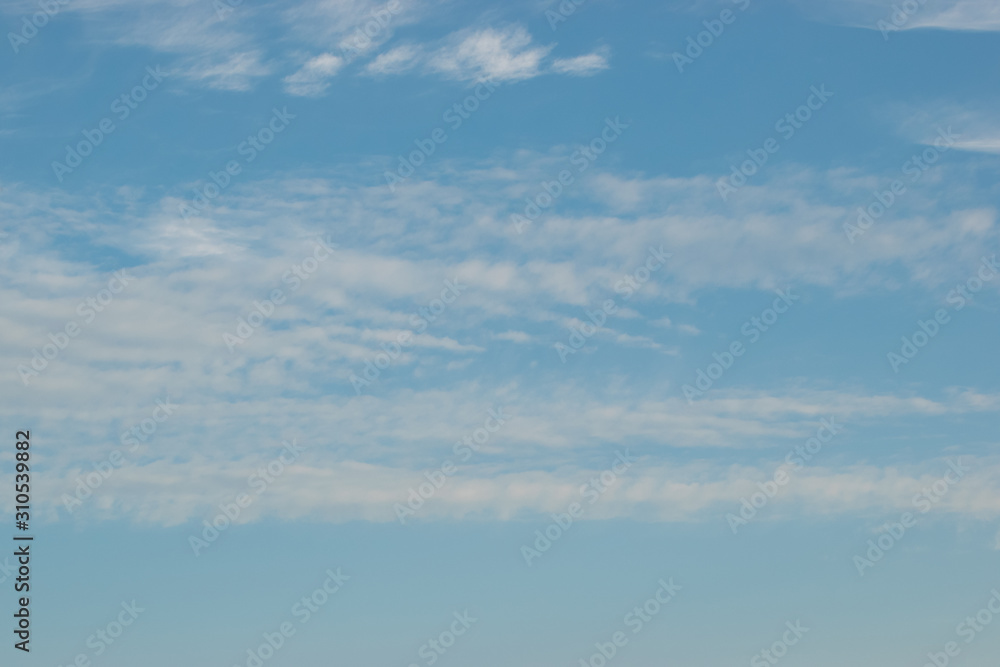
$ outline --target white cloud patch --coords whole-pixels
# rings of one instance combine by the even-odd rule
[[[371,75],[388,75],[401,74],[409,71],[419,65],[423,57],[422,49],[414,45],[401,45],[377,56],[377,57],[365,66],[364,72]]]
[[[296,72],[284,78],[285,89],[290,95],[314,97],[324,94],[329,87],[329,80],[337,74],[345,64],[344,59],[333,54],[325,53],[310,59]]]
[[[566,74],[574,76],[591,76],[596,74],[609,68],[608,55],[606,51],[599,51],[592,53],[571,58],[559,59],[555,59],[552,64],[551,68],[553,72],[560,74]]]
[[[198,82],[210,88],[233,91],[245,91],[251,89],[256,80],[270,74],[271,68],[261,62],[261,53],[256,51],[246,51],[205,60],[192,59],[181,65],[180,73],[184,77]]]
[[[541,65],[553,46],[533,46],[531,35],[523,27],[513,26],[502,29],[489,28],[453,37],[455,43],[441,48],[429,58],[427,64],[430,69],[449,77],[461,80],[474,80],[486,78],[498,81],[518,81],[535,77],[542,73]]]
[[[828,0],[816,3],[811,0],[797,0],[799,7],[819,20],[880,31],[890,40],[893,32],[917,29],[929,29],[990,32],[1000,30],[1000,5],[986,0],[915,0],[905,3],[894,0]]]
[[[78,0],[60,10],[85,22],[92,40],[128,47],[143,47],[168,57],[158,64],[175,74],[201,86],[228,91],[249,91],[276,70],[275,63],[293,61],[301,68],[283,78],[284,90],[291,95],[313,97],[326,94],[331,80],[342,68],[359,59],[367,59],[390,43],[398,28],[420,22],[429,15],[422,3],[373,1],[305,0],[279,5],[228,4],[182,0]],[[526,28],[517,24],[498,27],[465,28],[432,43],[400,45],[373,56],[359,71],[368,75],[396,75],[416,70],[462,81],[490,78],[500,82],[520,81],[551,73],[586,77],[608,68],[606,49],[575,57],[548,60],[553,45],[537,45]],[[314,54],[319,48],[322,52],[303,63],[298,53],[304,50]]]
[[[925,11],[919,10],[913,14],[911,19],[904,24],[904,28],[931,28],[961,31],[1000,31],[1000,4],[986,0],[944,0],[937,2],[929,0]]]
[[[494,339],[507,341],[522,344],[530,342],[532,338],[529,334],[519,331],[506,331],[494,335]]]
[[[370,75],[389,75],[406,73],[419,68],[421,72],[437,74],[463,81],[489,79],[500,82],[512,82],[530,79],[546,74],[558,74],[574,76],[590,76],[608,68],[608,49],[601,49],[592,53],[570,58],[558,58],[550,61],[549,54],[555,45],[536,45],[530,33],[522,26],[514,25],[501,28],[490,27],[472,31],[466,30],[454,33],[437,45],[403,44],[377,56],[364,67],[364,73]]]
[[[996,212],[967,192],[951,192],[966,172],[950,165],[855,246],[846,243],[842,227],[879,175],[841,170],[818,173],[793,165],[743,189],[730,205],[720,206],[712,178],[627,175],[594,169],[559,201],[583,203],[578,213],[540,218],[523,236],[512,231],[509,216],[524,192],[552,173],[554,157],[523,152],[478,163],[440,163],[394,193],[340,173],[233,183],[192,224],[181,222],[176,199],[156,191],[112,191],[97,210],[94,197],[4,183],[5,238],[0,246],[0,369],[0,416],[38,415],[54,445],[44,448],[48,503],[54,513],[78,473],[116,448],[122,431],[146,418],[156,399],[170,396],[181,408],[107,485],[87,512],[162,522],[199,518],[220,495],[234,491],[282,439],[295,437],[311,451],[259,508],[268,516],[392,519],[391,507],[418,475],[448,456],[452,442],[479,425],[490,406],[506,405],[513,416],[496,440],[497,451],[471,464],[426,515],[508,517],[555,507],[597,469],[609,449],[632,446],[646,461],[601,510],[610,516],[694,518],[740,498],[792,444],[806,440],[819,417],[913,428],[918,421],[1000,411],[1000,396],[963,389],[939,396],[746,386],[714,392],[689,406],[678,389],[688,379],[663,366],[672,361],[650,322],[661,324],[672,305],[697,303],[698,295],[713,287],[768,291],[783,282],[875,296],[906,288],[936,298],[977,269],[984,249],[997,245]],[[934,467],[939,452],[898,471],[885,461],[854,466],[832,456],[788,491],[787,511],[844,512],[896,506]],[[615,295],[614,284],[643,261],[651,244],[674,254],[627,304],[634,317],[618,316],[587,343],[603,353],[622,347],[651,361],[625,378],[602,372],[599,383],[569,379],[551,349],[568,334],[563,324]],[[53,241],[71,234],[117,252],[136,279],[26,388],[15,371],[77,314],[78,304],[102,289],[114,267],[89,265]],[[407,352],[382,369],[375,385],[358,397],[348,379],[407,330],[455,278],[467,288],[417,334]],[[990,517],[996,512],[994,462],[983,460],[980,480],[949,499],[955,511]],[[287,299],[232,353],[222,339],[277,287]],[[294,291],[283,278],[314,252],[310,239],[336,229],[337,251]],[[538,355],[534,376],[502,364],[489,387],[474,371],[481,359],[508,352]],[[746,456],[741,468],[732,470],[722,453]],[[448,171],[450,183],[436,183],[437,169]]]
[[[964,105],[938,100],[920,105],[894,104],[885,106],[879,113],[882,120],[905,139],[922,145],[944,147],[948,150],[955,150],[995,154],[1000,153],[1000,116],[987,105],[970,103]]]
[[[267,58],[256,35],[258,29],[253,20],[261,10],[245,4],[235,9],[224,3],[195,3],[183,0],[83,0],[65,4],[60,13],[72,14],[85,23],[89,41],[102,41],[118,46],[146,48],[174,58],[156,64],[200,85],[221,90],[241,91],[250,90],[258,80],[270,74],[272,70],[265,62]]]
[[[688,324],[676,324],[668,317],[663,317],[650,322],[655,326],[667,329],[675,329],[682,333],[690,335],[697,335],[702,332],[695,326]]]
[[[386,522],[398,520],[394,505],[406,503],[408,491],[424,481],[421,472],[385,463],[323,460],[317,453],[317,444],[295,441],[307,450],[301,460],[290,466],[268,487],[266,501],[254,503],[237,523],[247,523],[267,517],[341,522],[355,520]],[[668,522],[713,521],[726,530],[725,513],[739,513],[741,499],[759,492],[758,484],[771,478],[780,461],[768,465],[732,467],[698,462],[666,466],[654,463],[634,450],[617,449],[636,459],[631,468],[620,475],[585,516],[585,520],[621,518]],[[87,502],[73,513],[80,519],[128,518],[156,524],[173,525],[209,516],[219,503],[247,490],[246,476],[270,459],[264,451],[261,455],[228,461],[203,459],[186,462],[153,459],[143,465],[125,465],[98,492],[101,501]],[[758,521],[786,520],[797,517],[876,516],[915,510],[912,499],[949,471],[948,459],[934,459],[902,468],[861,465],[837,467],[817,466],[791,473],[791,480],[761,512]],[[589,467],[562,466],[559,470],[499,471],[477,463],[465,465],[416,514],[418,520],[462,519],[506,520],[563,511],[571,503],[580,500],[579,486],[596,477],[614,461],[613,451]],[[1000,516],[1000,464],[995,459],[957,458],[970,471],[934,507],[935,516],[960,515],[991,522]],[[65,478],[46,477],[38,486],[40,513],[52,517],[63,508],[58,495],[72,489],[74,478],[87,472],[83,467],[67,469]],[[280,450],[280,442],[272,445],[272,459]]]

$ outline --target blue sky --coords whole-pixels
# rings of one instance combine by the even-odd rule
[[[179,665],[581,665],[842,665],[986,667],[1000,649],[1000,468],[995,427],[1000,405],[996,352],[1000,122],[996,117],[1000,11],[988,3],[954,0],[612,2],[234,2],[202,0],[60,0],[4,3],[0,109],[0,297],[3,423],[33,432],[33,649],[1,664]],[[14,441],[0,451],[0,483],[13,488]],[[5,491],[0,509],[13,525],[14,495]],[[13,586],[0,557],[0,586]]]

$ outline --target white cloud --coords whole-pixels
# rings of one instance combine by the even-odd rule
[[[530,342],[532,338],[529,334],[519,331],[508,331],[496,334],[493,337],[498,340],[505,340],[511,342],[522,344]]]
[[[657,350],[665,354],[676,356],[680,352],[675,348],[665,348],[660,344],[648,337],[622,333],[617,333],[614,338],[616,342],[627,347],[634,347]]]
[[[893,0],[829,0],[817,3],[810,0],[796,0],[801,9],[821,20],[857,27],[881,31],[890,39],[893,32],[920,28],[959,31],[1000,31],[1000,5],[986,0],[914,0],[911,11],[902,10],[904,3]]]
[[[189,0],[79,0],[61,11],[75,14],[86,23],[95,40],[128,47],[140,46],[174,57],[159,65],[199,85],[221,90],[248,91],[275,69],[272,63],[291,60],[301,63],[295,52],[281,52],[286,46],[321,48],[324,52],[302,64],[299,70],[283,78],[284,88],[290,95],[319,97],[329,89],[329,79],[348,63],[371,54],[390,41],[398,28],[421,21],[429,15],[422,3],[397,3],[391,11],[383,0],[362,0],[347,2],[340,0],[299,1],[281,5],[252,5],[246,2],[236,8],[222,3],[196,3]],[[462,81],[490,78],[502,82],[521,81],[547,73],[588,76],[608,67],[604,51],[546,62],[553,45],[536,45],[523,25],[462,29],[433,44],[403,44],[378,55],[360,71],[369,75],[401,74],[416,69]],[[0,102],[17,97],[13,92],[0,98]],[[217,13],[220,4],[226,9]]]
[[[102,41],[119,46],[146,48],[176,58],[165,62],[154,62],[185,78],[205,86],[222,90],[241,91],[249,90],[257,80],[269,74],[272,70],[262,62],[265,58],[256,35],[258,29],[251,20],[260,11],[246,4],[222,13],[222,18],[213,3],[194,3],[183,0],[82,0],[66,4],[60,12],[73,13],[85,23],[89,41]]]
[[[425,481],[422,472],[382,463],[374,464],[353,460],[320,462],[316,444],[297,441],[307,452],[269,486],[266,493],[239,518],[240,524],[268,517],[287,519],[307,518],[337,522],[361,520],[388,522],[398,519],[392,506],[406,501],[408,490]],[[732,468],[699,462],[666,466],[655,464],[640,456],[584,515],[584,520],[622,518],[656,521],[714,521],[725,527],[724,513],[739,511],[741,499],[759,491],[757,484],[770,478],[778,465]],[[246,476],[269,459],[266,451],[256,456],[226,462],[204,458],[184,463],[162,459],[142,465],[125,465],[97,492],[101,502],[87,502],[75,511],[76,518],[123,518],[168,525],[201,519],[216,510],[216,504],[247,490]],[[950,469],[946,460],[936,459],[901,468],[860,465],[835,468],[815,466],[789,474],[792,480],[770,502],[759,520],[765,521],[803,517],[878,515],[915,510],[912,499]],[[418,519],[510,519],[563,511],[572,502],[580,500],[579,487],[603,471],[601,466],[496,473],[484,465],[466,464],[418,511]],[[994,459],[959,458],[971,471],[934,506],[935,516],[957,514],[984,521],[1000,518],[1000,464]],[[72,491],[74,478],[87,472],[86,468],[73,468],[64,479],[47,476],[39,485],[37,504],[50,518],[61,505],[60,494]],[[605,468],[610,466],[615,454],[608,453]]]
[[[904,104],[887,105],[879,111],[880,118],[903,138],[916,143],[945,149],[996,154],[1000,152],[1000,116],[986,104],[968,103],[961,105],[949,101],[937,100],[918,105]]]
[[[649,245],[663,246],[674,255],[628,303],[636,318],[620,318],[589,345],[642,349],[647,321],[662,317],[664,304],[692,302],[702,290],[721,287],[767,290],[784,279],[801,286],[843,286],[878,295],[897,288],[901,276],[917,294],[969,275],[996,238],[995,211],[952,207],[949,190],[965,173],[945,166],[941,182],[927,182],[925,198],[899,202],[896,216],[854,248],[844,240],[841,224],[871,192],[872,174],[791,170],[745,188],[729,207],[719,206],[712,179],[597,173],[562,196],[584,198],[583,213],[540,219],[522,238],[509,228],[512,194],[550,174],[554,158],[521,152],[498,161],[439,165],[453,177],[448,185],[425,181],[392,193],[344,174],[233,183],[194,223],[181,225],[176,199],[139,191],[113,192],[114,210],[95,210],[92,197],[4,184],[5,233],[0,266],[0,368],[14,369],[73,318],[80,301],[100,290],[110,271],[65,256],[52,239],[72,234],[129,259],[137,279],[26,389],[13,371],[0,381],[0,415],[35,414],[74,445],[48,449],[53,507],[76,473],[114,448],[120,429],[141,420],[156,398],[168,395],[184,408],[157,434],[157,443],[105,487],[108,514],[180,522],[210,507],[215,494],[234,490],[280,438],[297,437],[317,452],[265,509],[278,516],[382,517],[412,478],[436,460],[493,405],[510,405],[517,415],[503,430],[504,454],[469,471],[442,499],[441,516],[460,516],[471,507],[495,517],[548,509],[595,469],[594,454],[609,447],[639,445],[651,460],[606,511],[616,516],[686,517],[732,498],[766,470],[775,446],[806,435],[820,416],[884,423],[1000,411],[1000,396],[963,390],[940,397],[768,388],[716,391],[689,407],[677,388],[685,379],[664,370],[651,389],[640,386],[643,373],[598,383],[506,372],[497,390],[464,377],[466,360],[486,358],[501,339],[545,349],[567,334],[562,324],[614,294],[613,284],[645,257]],[[829,504],[846,512],[896,503],[889,468],[849,469],[832,460],[812,491],[794,492],[817,513]],[[356,398],[347,377],[413,324],[411,316],[440,294],[443,280],[457,277],[469,288],[416,338],[407,355],[383,370],[374,390]],[[275,288],[284,288],[287,301],[231,355],[221,337]],[[310,237],[335,228],[338,252],[295,292],[281,277],[311,253]],[[713,452],[757,452],[738,476],[712,463]],[[992,512],[988,502],[958,495],[962,511]],[[836,489],[870,489],[851,505]],[[899,489],[927,472],[916,463]],[[221,492],[198,487],[218,474]],[[218,445],[207,454],[193,443],[210,441]],[[589,461],[578,468],[559,468],[565,460]],[[345,483],[326,496],[331,480]],[[963,206],[979,204],[961,192]],[[619,182],[630,195],[617,197]]]
[[[598,51],[593,53],[565,59],[555,59],[552,64],[551,68],[554,73],[565,74],[576,76],[591,76],[609,68],[608,58],[606,51]]]
[[[182,76],[199,82],[209,87],[222,90],[239,91],[248,91],[256,80],[271,73],[271,68],[261,62],[261,54],[256,51],[246,51],[220,56],[209,60],[192,59],[181,65],[180,72]]]
[[[293,95],[314,97],[323,94],[330,87],[329,79],[336,75],[344,65],[344,58],[328,53],[324,53],[308,60],[298,71],[284,78],[285,91]]]
[[[413,45],[401,45],[378,56],[365,67],[364,72],[373,75],[383,75],[400,74],[411,70],[419,64],[423,56],[422,50]]]
[[[904,29],[915,28],[932,28],[963,31],[1000,31],[1000,4],[986,0],[943,0],[938,2],[928,1],[926,9],[915,12],[911,20],[904,24]]]
[[[532,46],[532,37],[523,27],[513,26],[502,29],[487,28],[464,36],[456,35],[453,39],[456,43],[440,49],[429,58],[428,67],[432,70],[458,80],[472,80],[487,78],[499,81],[517,81],[532,78],[541,74],[541,64],[553,46]]]
[[[155,63],[199,85],[222,90],[249,91],[262,78],[271,74],[273,69],[268,63],[294,58],[294,51],[304,48],[339,49],[337,57],[349,58],[369,52],[390,39],[397,28],[416,22],[426,15],[420,2],[392,3],[398,11],[388,11],[386,0],[298,0],[277,4],[243,2],[237,6],[224,2],[181,0],[75,0],[60,8],[60,13],[71,14],[84,23],[87,41],[150,49],[157,53]],[[287,90],[294,95],[320,95],[333,68],[327,52],[285,81]],[[37,11],[37,4],[24,3],[22,11]],[[293,53],[281,52],[291,44]]]
[[[365,52],[387,41],[398,27],[416,22],[427,15],[423,3],[418,0],[401,0],[395,3],[384,0],[309,0],[282,4],[280,10],[283,22],[294,35],[297,41],[305,41],[317,45],[336,44],[338,48]]]
[[[436,46],[408,44],[398,46],[378,56],[363,69],[364,73],[371,75],[399,74],[411,71],[419,67],[425,72],[441,74],[450,78],[466,81],[473,81],[487,78],[497,81],[520,81],[551,73],[575,76],[589,76],[608,68],[607,48],[576,57],[557,59],[546,65],[549,53],[555,45],[542,46],[534,45],[532,37],[524,27],[515,25],[502,28],[486,28],[474,31],[459,31],[446,38],[443,45]]]
[[[656,326],[668,329],[675,329],[683,333],[690,335],[697,335],[702,332],[695,326],[688,324],[674,324],[671,319],[667,317],[663,317],[651,322],[654,326]]]

